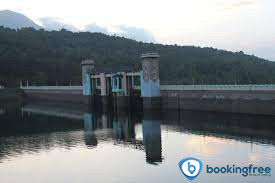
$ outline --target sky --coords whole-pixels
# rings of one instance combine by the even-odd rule
[[[120,35],[141,41],[167,44],[190,45],[205,47],[211,47],[233,51],[243,51],[248,54],[252,54],[275,62],[275,0],[114,0],[53,0],[0,0],[0,10],[7,9],[21,13],[27,16],[39,24],[55,29],[61,26],[74,31],[85,31],[100,32]]]

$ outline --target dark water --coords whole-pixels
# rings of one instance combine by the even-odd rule
[[[267,116],[244,115],[217,113],[179,111],[145,112],[114,111],[102,112],[93,112],[85,109],[80,106],[62,105],[29,104],[22,107],[0,107],[0,183],[59,182],[73,183],[86,182],[190,182],[180,171],[177,164],[182,158],[193,157],[200,159],[204,165],[219,166],[219,167],[227,165],[246,166],[250,165],[267,167],[271,167],[271,174],[266,176],[250,176],[244,177],[240,174],[207,174],[204,166],[201,173],[193,182],[262,182],[275,182],[274,174],[275,164],[275,117]]]

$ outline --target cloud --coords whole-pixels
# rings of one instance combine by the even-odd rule
[[[39,20],[45,29],[52,30],[61,30],[63,28],[70,31],[74,32],[78,32],[78,29],[75,27],[73,25],[64,23],[62,19],[51,17],[43,17],[45,18],[40,18]]]
[[[239,0],[236,2],[228,2],[224,4],[226,5],[224,5],[226,9],[232,9],[245,7],[253,5],[259,2],[257,1],[259,0]]]
[[[110,33],[108,32],[108,28],[104,27],[102,27],[94,23],[92,24],[86,25],[84,29],[85,31],[92,32],[98,32],[106,34]]]
[[[232,4],[232,6],[237,7],[239,7],[251,5],[257,3],[254,1],[241,1],[238,3]]]
[[[154,38],[153,34],[146,30],[142,28],[132,27],[125,25],[117,25],[119,26],[115,26],[121,31],[115,33],[117,34],[117,35],[128,38],[134,39],[138,41],[149,42],[155,42],[155,38]]]
[[[111,27],[111,31],[106,27],[100,26],[95,23],[94,23],[86,26],[85,25],[84,31],[95,32],[100,32],[106,34],[115,34],[115,35],[127,38],[133,39],[138,41],[149,42],[155,42],[155,38],[154,38],[153,34],[146,30],[142,28],[133,27],[125,25],[119,25],[113,26]]]

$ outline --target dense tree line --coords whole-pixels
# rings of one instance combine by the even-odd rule
[[[84,59],[94,59],[99,68],[105,66],[114,71],[123,70],[139,70],[141,66],[139,55],[142,53],[152,51],[158,52],[161,56],[160,68],[161,82],[165,84],[244,84],[275,83],[275,63],[239,52],[236,53],[212,48],[204,48],[189,46],[166,45],[140,42],[116,36],[111,36],[99,33],[91,33],[85,32],[73,33],[66,30],[54,31],[37,30],[30,28],[25,28],[18,30],[0,27],[0,83],[12,86],[18,85],[21,80],[29,80],[31,84],[44,85],[79,85],[81,82],[81,75],[80,62]]]

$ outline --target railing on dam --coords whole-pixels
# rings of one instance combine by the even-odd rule
[[[249,91],[275,91],[275,84],[264,84],[260,85],[161,85],[160,88],[162,91],[173,90],[179,90],[177,91],[184,90],[222,90]],[[26,90],[82,90],[82,86],[30,86],[26,87],[21,87],[21,89]],[[139,88],[141,87],[137,88],[135,89],[141,89]]]
[[[161,90],[165,91],[170,90],[179,90],[177,91],[184,90],[218,90],[243,91],[275,91],[275,84],[264,84],[260,85],[161,85]]]
[[[82,90],[82,86],[28,86],[24,87],[20,87],[21,89],[26,90]]]

